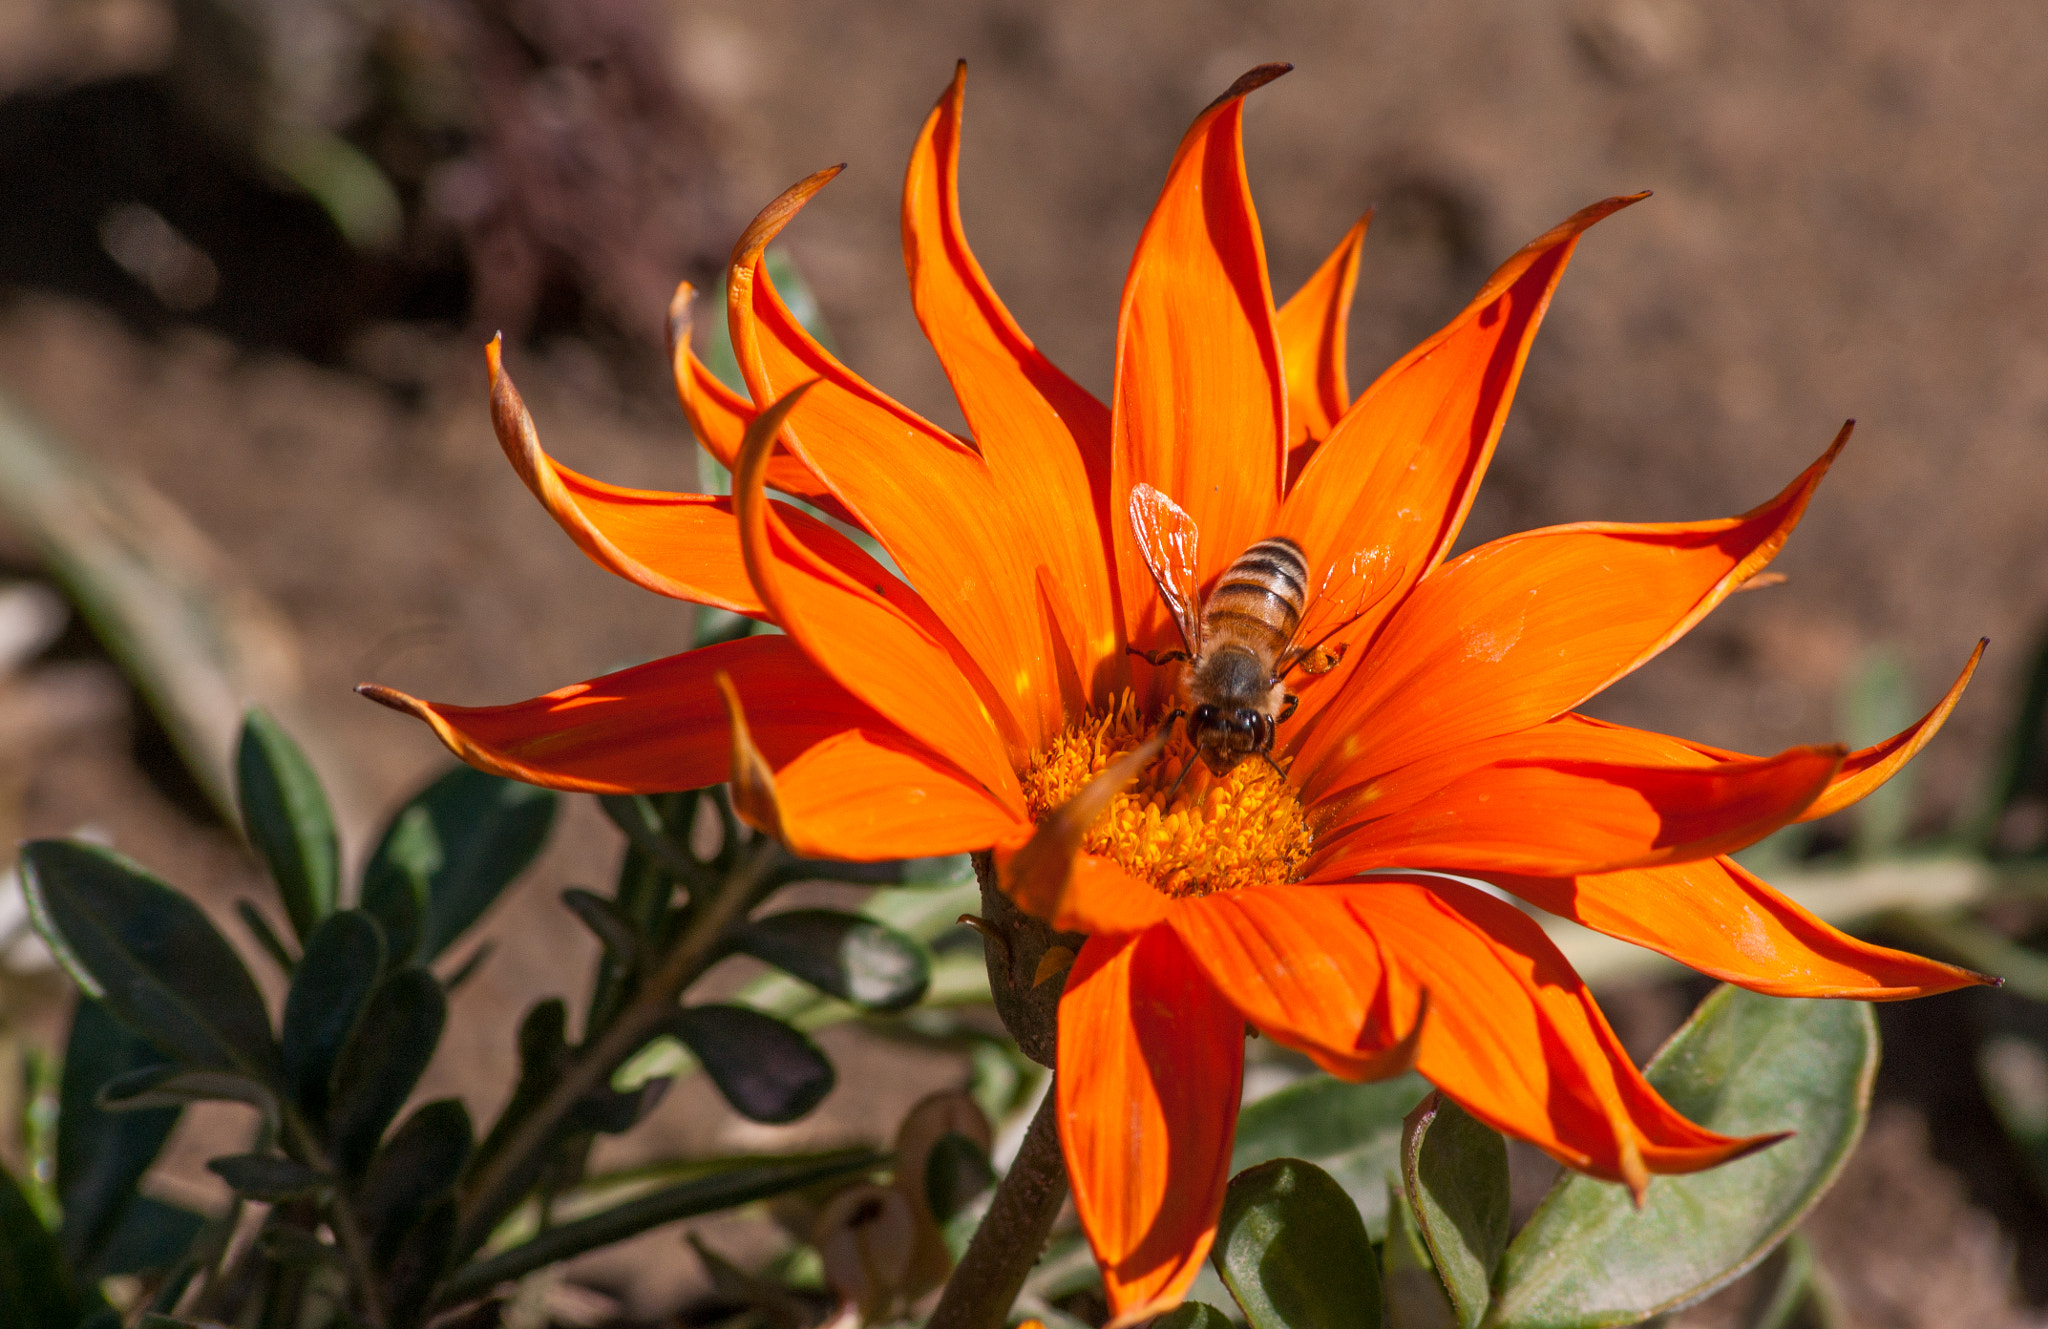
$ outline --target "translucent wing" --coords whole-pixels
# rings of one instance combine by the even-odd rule
[[[1129,498],[1129,516],[1137,544],[1158,589],[1178,627],[1184,646],[1191,655],[1199,653],[1201,639],[1199,582],[1197,570],[1198,532],[1195,521],[1167,496],[1145,483],[1134,485]]]
[[[1279,674],[1283,677],[1297,666],[1310,675],[1326,672],[1342,656],[1342,646],[1327,650],[1325,644],[1375,606],[1400,583],[1404,569],[1393,565],[1388,551],[1380,546],[1357,550],[1341,579],[1337,565],[1327,569],[1303,614],[1287,649],[1281,654]]]

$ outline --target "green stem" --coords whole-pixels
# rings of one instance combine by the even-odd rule
[[[585,1097],[607,1083],[614,1071],[656,1035],[672,1016],[681,993],[721,956],[727,932],[744,917],[757,883],[772,867],[780,848],[766,836],[757,838],[751,850],[705,905],[653,973],[597,1039],[579,1049],[553,1086],[470,1185],[459,1203],[456,1251],[464,1257],[482,1246],[499,1220],[522,1200],[531,1159],[554,1144],[561,1124]]]
[[[1052,1084],[1030,1125],[1016,1160],[998,1188],[988,1212],[947,1285],[925,1329],[1000,1329],[1030,1272],[1039,1259],[1069,1187],[1057,1131],[1057,1084]]]

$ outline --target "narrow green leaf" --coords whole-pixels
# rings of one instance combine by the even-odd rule
[[[689,882],[701,873],[702,866],[689,850],[688,841],[696,808],[696,790],[682,796],[602,795],[598,800],[604,813],[632,842],[653,859],[672,877]],[[665,809],[673,813],[673,817],[664,816]]]
[[[1509,1247],[1497,1277],[1489,1327],[1532,1329],[1629,1324],[1700,1298],[1739,1275],[1788,1233],[1832,1182],[1863,1130],[1878,1057],[1876,1026],[1866,1003],[1770,998],[1724,986],[1712,993],[1646,1069],[1647,1077],[1674,1109],[1706,1128],[1735,1136],[1791,1131],[1795,1134],[1749,1156],[1697,1174],[1653,1177],[1639,1211],[1623,1187],[1571,1174],[1558,1184]]]
[[[12,1174],[0,1167],[0,1324],[28,1329],[74,1329],[82,1318],[100,1306],[98,1296],[84,1297],[74,1285],[54,1235],[42,1223]]]
[[[289,976],[297,965],[292,953],[252,901],[243,899],[236,902],[236,914],[251,937],[285,975]]]
[[[261,995],[232,948],[195,904],[111,850],[70,841],[46,840],[28,843],[20,854],[23,882],[37,929],[87,994],[102,1000],[113,1015],[172,1059],[191,1067],[238,1072],[266,1082],[275,1079],[279,1060]]]
[[[425,903],[414,952],[399,947],[399,937],[385,918],[394,961],[434,959],[468,929],[537,855],[551,827],[559,801],[552,791],[503,779],[462,766],[433,782],[396,816],[365,872],[364,900],[398,900],[423,883]]]
[[[251,1153],[213,1158],[207,1163],[208,1168],[223,1179],[234,1190],[250,1199],[273,1202],[313,1195],[331,1186],[333,1180],[290,1159],[274,1154]]]
[[[709,1004],[679,1010],[667,1028],[695,1054],[730,1105],[752,1121],[783,1125],[804,1116],[829,1093],[836,1079],[832,1065],[807,1037],[776,1019],[746,1007]]]
[[[384,1273],[382,1289],[391,1323],[401,1325],[420,1324],[435,1287],[453,1259],[458,1225],[457,1207],[453,1197],[445,1197],[433,1205],[412,1229],[404,1243],[397,1249]]]
[[[153,1046],[121,1025],[96,1000],[80,998],[64,1052],[55,1155],[55,1187],[63,1212],[61,1242],[66,1261],[75,1268],[90,1269],[112,1240],[142,1178],[156,1159],[180,1116],[176,1108],[112,1114],[98,1106],[100,1088],[123,1075],[168,1066]]]
[[[382,931],[367,913],[355,909],[331,914],[312,931],[286,998],[282,1027],[281,1054],[285,1090],[314,1123],[324,1120],[334,1071],[342,1051],[381,978],[385,960]]]
[[[103,1110],[111,1112],[147,1111],[169,1107],[179,1108],[194,1102],[233,1101],[256,1107],[273,1129],[281,1117],[276,1094],[267,1086],[238,1073],[206,1070],[188,1071],[172,1064],[121,1074],[103,1085],[94,1100]]]
[[[1457,1329],[1457,1317],[1415,1219],[1414,1209],[1390,1177],[1387,1190],[1388,1227],[1381,1254],[1381,1279],[1386,1308],[1386,1329]]]
[[[136,1193],[122,1210],[117,1225],[91,1263],[80,1268],[80,1272],[92,1279],[170,1269],[186,1257],[208,1224],[206,1216]]]
[[[423,969],[406,968],[389,975],[375,990],[337,1065],[329,1122],[336,1164],[347,1176],[360,1176],[388,1126],[410,1094],[433,1055],[446,1019],[446,998],[437,980]]]
[[[360,1222],[371,1240],[373,1257],[380,1268],[389,1266],[403,1243],[434,1206],[452,1192],[473,1149],[473,1128],[467,1109],[459,1099],[441,1099],[421,1106],[401,1125],[374,1157],[355,1201]]]
[[[598,939],[614,963],[629,972],[638,968],[641,952],[641,940],[630,921],[622,915],[613,902],[587,890],[572,887],[564,890],[561,897],[564,904]]]
[[[1303,1160],[1279,1159],[1250,1169],[1233,1178],[1226,1195],[1210,1260],[1254,1329],[1379,1329],[1384,1320],[1376,1257],[1355,1204],[1329,1174]]]
[[[1173,1310],[1151,1321],[1151,1329],[1232,1329],[1231,1321],[1224,1313],[1205,1303],[1197,1301],[1186,1301]]]
[[[1508,1243],[1510,1228],[1509,1173],[1505,1139],[1440,1094],[1433,1094],[1409,1118],[1403,1144],[1403,1172],[1416,1223],[1430,1250],[1432,1261],[1455,1310],[1460,1329],[1476,1329],[1489,1306],[1491,1281]]]
[[[365,874],[360,897],[360,907],[376,921],[385,939],[389,962],[395,966],[421,963],[433,875],[443,860],[431,817],[419,807],[406,807],[394,820]]]
[[[530,1241],[455,1271],[440,1290],[438,1305],[452,1305],[555,1262],[677,1220],[712,1213],[823,1183],[873,1171],[887,1162],[887,1155],[857,1148],[819,1158],[755,1160],[658,1190],[592,1215],[553,1227]]]
[[[1316,1163],[1344,1187],[1376,1240],[1385,1235],[1387,1220],[1385,1178],[1399,1170],[1403,1118],[1431,1091],[1427,1082],[1412,1074],[1381,1082],[1354,1084],[1317,1074],[1245,1106],[1239,1117],[1231,1166],[1232,1174],[1277,1158],[1300,1158]]]
[[[927,1206],[934,1219],[943,1226],[994,1186],[996,1177],[988,1155],[975,1141],[957,1132],[949,1131],[939,1136],[928,1152],[925,1167],[925,1190]]]
[[[337,903],[340,879],[340,850],[333,816],[322,786],[300,749],[266,713],[252,708],[245,716],[236,757],[237,794],[243,829],[268,866],[294,930],[303,945]]]
[[[782,969],[825,992],[866,1010],[888,1012],[906,1009],[922,998],[930,981],[929,959],[922,946],[900,932],[865,916],[824,909],[800,909],[771,915],[753,922],[738,933],[733,944],[740,951]]]

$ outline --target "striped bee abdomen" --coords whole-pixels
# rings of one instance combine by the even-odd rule
[[[1254,543],[1228,567],[1204,605],[1202,619],[1205,640],[1213,635],[1272,634],[1275,650],[1292,636],[1303,611],[1307,588],[1307,568],[1302,548],[1287,536],[1272,536]]]

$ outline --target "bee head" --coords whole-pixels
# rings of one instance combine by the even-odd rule
[[[1258,711],[1250,708],[1221,708],[1212,704],[1203,704],[1194,708],[1187,721],[1189,739],[1206,766],[1216,777],[1226,774],[1247,757],[1271,747],[1273,722]]]

